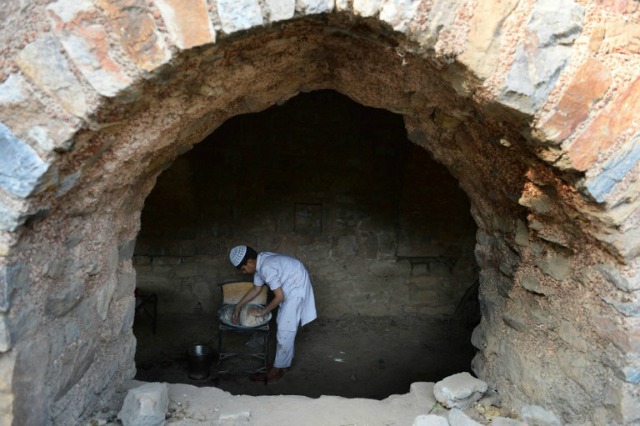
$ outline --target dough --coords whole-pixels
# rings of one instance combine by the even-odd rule
[[[258,307],[250,306],[246,306],[241,309],[239,318],[239,322],[241,326],[246,327],[254,327],[259,326],[263,324],[265,319],[263,316],[258,316],[254,315],[261,309]]]
[[[262,309],[260,306],[252,305],[250,304],[243,307],[240,312],[239,319],[239,324],[232,324],[232,315],[234,306],[229,306],[222,310],[220,316],[220,320],[226,324],[245,327],[254,327],[261,326],[268,322],[270,318],[269,314],[262,316],[256,316],[251,314]]]

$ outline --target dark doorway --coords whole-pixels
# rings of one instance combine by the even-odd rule
[[[140,295],[158,297],[158,321],[155,335],[143,306],[133,327],[139,344],[136,359],[139,380],[190,383],[200,386],[218,386],[235,394],[300,394],[314,397],[326,394],[349,397],[384,398],[395,393],[407,393],[412,382],[435,381],[457,372],[469,371],[474,350],[470,342],[471,329],[479,322],[476,292],[477,272],[474,258],[475,226],[470,216],[468,199],[445,168],[433,160],[426,151],[407,140],[402,117],[380,109],[365,107],[336,92],[327,90],[303,94],[261,113],[234,117],[180,158],[161,176],[146,203],[134,258]],[[282,252],[299,257],[311,272],[320,318],[302,329],[297,339],[294,367],[280,382],[261,387],[242,377],[215,381],[215,362],[210,377],[194,381],[187,376],[187,350],[196,342],[216,348],[218,331],[216,313],[220,305],[219,283],[242,279],[227,261],[227,251],[232,245],[247,243],[262,251]]]

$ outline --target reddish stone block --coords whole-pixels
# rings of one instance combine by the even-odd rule
[[[605,108],[599,114],[583,133],[579,135],[569,148],[567,153],[572,167],[580,171],[586,171],[597,159],[598,153],[611,147],[618,136],[632,124],[640,110],[640,78],[638,78],[624,90]]]
[[[602,97],[611,84],[611,75],[609,69],[596,59],[588,59],[578,71],[560,100],[553,116],[539,127],[548,139],[555,142],[561,142],[573,133],[577,126],[586,119],[593,104]]]
[[[630,329],[625,329],[622,323],[618,323],[611,318],[602,316],[595,316],[593,320],[595,327],[595,331],[598,336],[612,343],[621,351],[625,354],[633,354],[640,353],[640,329],[637,327],[630,327]]]
[[[640,54],[640,23],[634,22],[627,22],[621,19],[610,22],[606,27],[606,36],[604,40],[604,45],[606,48],[608,53],[614,53],[626,55],[635,55]]]
[[[632,10],[637,7],[635,0],[601,0],[598,2],[598,6],[609,10],[618,13],[622,13],[634,11]]]
[[[130,84],[131,80],[114,58],[111,52],[107,35],[107,30],[98,23],[97,11],[92,4],[85,1],[77,3],[70,0],[64,0],[52,4],[48,7],[54,32],[77,67],[98,93],[105,96],[114,96]]]
[[[158,8],[170,34],[178,47],[182,49],[186,49],[214,42],[215,40],[215,32],[209,19],[207,5],[205,0],[154,0],[155,4]]]
[[[169,60],[170,55],[162,39],[158,34],[154,19],[144,0],[99,0],[95,3],[103,10],[112,23],[112,27],[119,35],[123,48],[139,68],[146,71],[151,71]]]

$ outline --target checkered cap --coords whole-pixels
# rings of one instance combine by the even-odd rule
[[[230,261],[234,267],[238,267],[240,265],[244,258],[246,254],[247,250],[247,246],[243,245],[238,245],[240,246],[233,247],[230,252],[229,255]]]

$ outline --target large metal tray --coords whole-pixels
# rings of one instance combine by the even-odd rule
[[[260,328],[268,324],[272,317],[271,312],[264,316],[261,324],[251,327],[243,326],[239,324],[235,324],[231,323],[231,321],[226,319],[231,318],[231,313],[236,306],[233,304],[228,304],[222,306],[218,312],[218,317],[221,323],[228,327],[241,330],[250,330]],[[264,308],[264,305],[253,304],[249,304],[245,307],[243,309],[247,307],[257,307]]]

